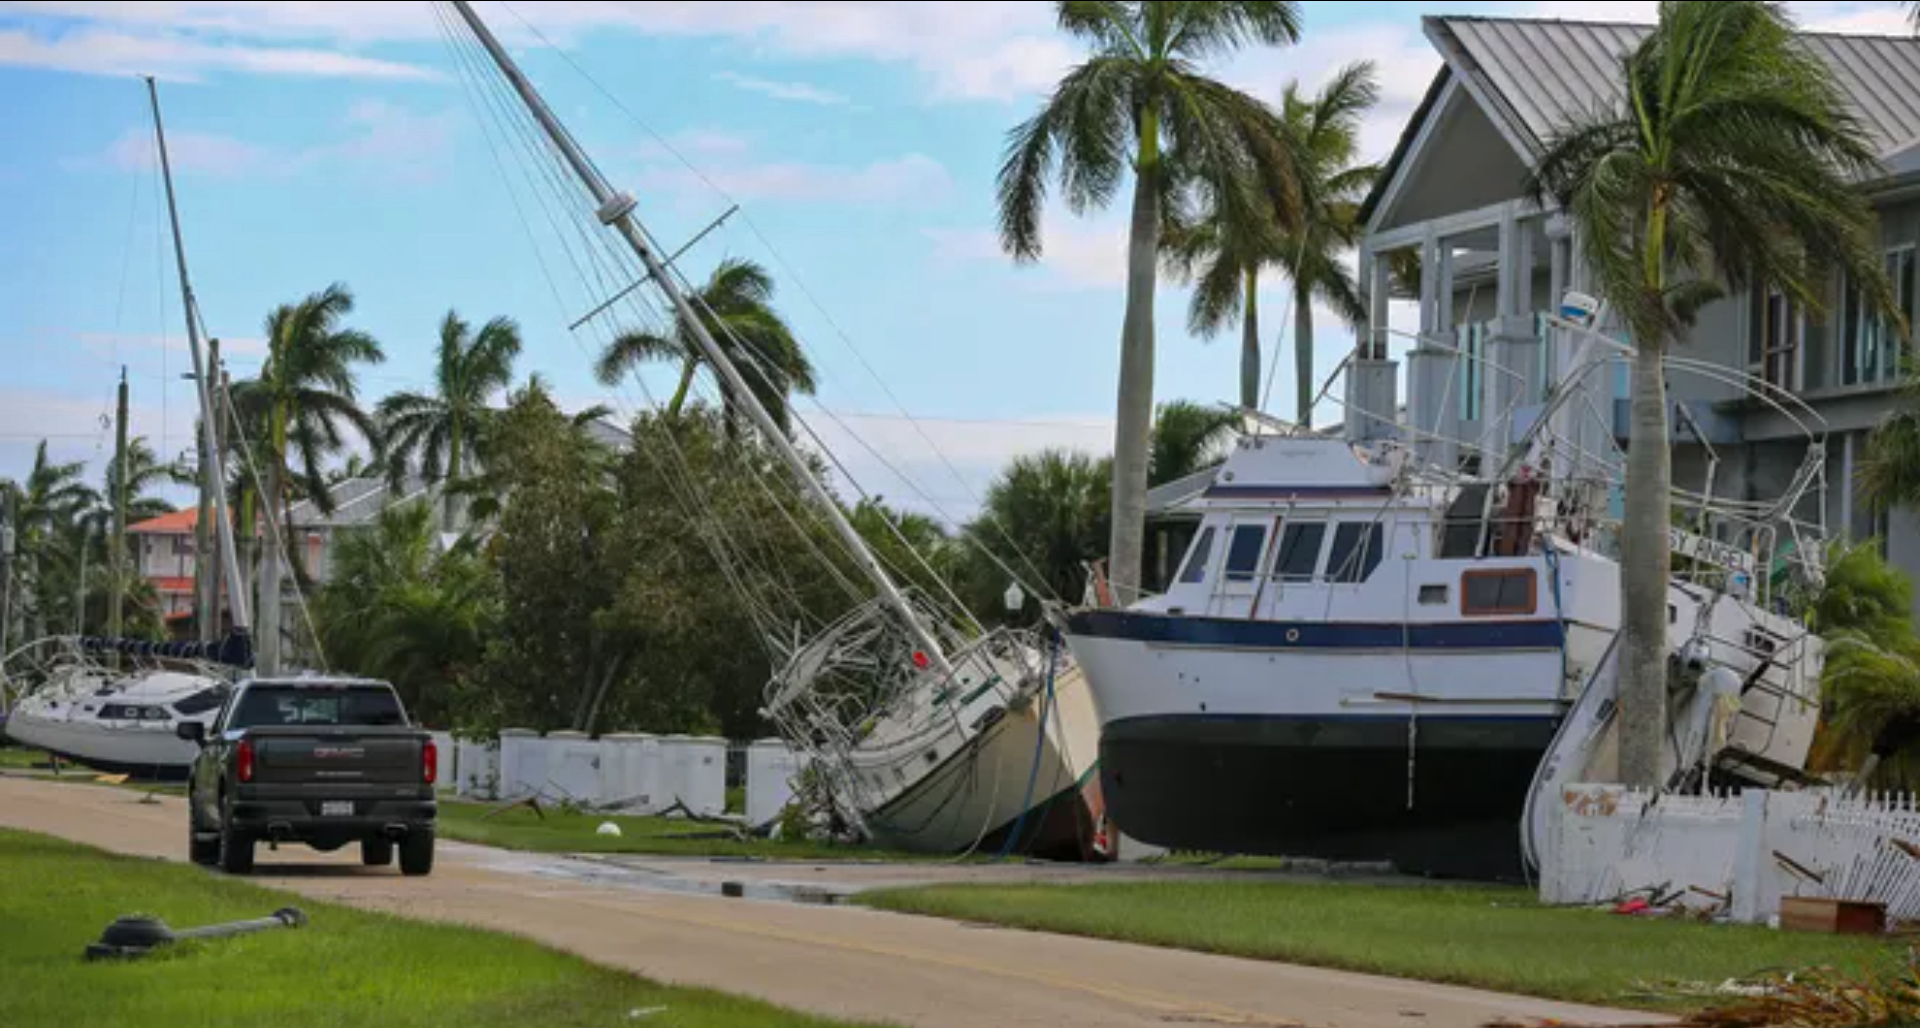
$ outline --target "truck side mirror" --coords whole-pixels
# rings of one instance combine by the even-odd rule
[[[204,745],[206,738],[206,727],[203,723],[195,721],[184,721],[176,724],[176,734],[179,739],[199,745]]]

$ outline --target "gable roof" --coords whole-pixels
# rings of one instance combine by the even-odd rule
[[[154,519],[129,526],[126,531],[133,535],[159,535],[163,536],[188,535],[195,532],[198,524],[198,508],[189,508],[173,512]]]
[[[1429,16],[1423,20],[1425,32],[1446,63],[1421,109],[1414,116],[1363,210],[1370,219],[1448,79],[1458,77],[1529,165],[1560,130],[1597,111],[1617,109],[1624,101],[1620,62],[1649,36],[1653,26],[1640,24],[1466,16]],[[1891,160],[1920,142],[1920,38],[1801,33],[1801,42],[1826,64],[1844,98],[1862,122],[1883,160]]]

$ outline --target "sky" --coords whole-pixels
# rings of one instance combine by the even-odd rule
[[[241,378],[258,369],[268,311],[340,281],[359,301],[349,323],[381,340],[389,359],[360,376],[364,400],[428,385],[438,323],[451,308],[473,322],[511,316],[527,339],[520,374],[539,373],[571,407],[605,403],[629,415],[670,386],[657,371],[641,387],[601,388],[589,372],[597,347],[638,319],[621,308],[572,332],[569,327],[622,286],[573,265],[587,245],[543,214],[542,200],[570,186],[515,158],[514,136],[427,2],[0,2],[0,477],[23,475],[43,437],[57,460],[109,460],[114,387],[123,366],[132,391],[133,431],[170,456],[192,448],[194,391],[142,73],[158,77],[193,282],[204,318]],[[993,188],[1007,133],[1084,53],[1053,27],[1051,2],[519,2],[476,5],[666,250],[677,250],[735,205],[741,210],[689,248],[677,267],[697,280],[726,258],[756,259],[774,271],[782,307],[821,370],[821,391],[802,414],[865,489],[901,507],[959,521],[1008,458],[1050,447],[1109,452],[1123,293],[1125,230],[1120,210],[1081,218],[1050,208],[1042,263],[1018,267],[999,250]],[[1423,13],[1650,19],[1656,3],[1307,3],[1302,45],[1244,54],[1210,70],[1271,101],[1291,79],[1313,87],[1352,60],[1379,64],[1384,98],[1362,133],[1368,157],[1384,159],[1440,65],[1420,30]],[[1184,290],[1168,282],[1159,296],[1158,398],[1222,403],[1237,395],[1238,334],[1210,342],[1187,333]],[[1806,25],[1844,31],[1906,32],[1897,3],[1791,3]],[[1267,356],[1291,353],[1285,282],[1268,280],[1263,302]],[[1350,335],[1323,312],[1314,342],[1322,375],[1351,347]],[[1271,391],[1278,409],[1291,406],[1292,360],[1280,360]]]

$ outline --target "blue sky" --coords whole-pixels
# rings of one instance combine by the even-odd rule
[[[487,128],[426,3],[0,2],[0,475],[19,475],[43,435],[65,459],[99,459],[112,445],[102,425],[119,365],[129,367],[138,432],[173,454],[191,445],[192,386],[178,379],[189,364],[158,194],[141,71],[160,76],[194,278],[204,315],[242,373],[258,366],[260,325],[271,307],[342,280],[360,300],[352,322],[383,341],[390,359],[362,377],[369,398],[425,384],[437,321],[452,307],[474,321],[505,314],[521,322],[528,345],[522,373],[539,371],[571,402],[635,403],[633,392],[608,398],[586,371],[595,336],[566,329],[595,302],[532,210],[530,235],[489,146]],[[1051,28],[1051,3],[978,1],[905,3],[479,3],[539,85],[666,245],[676,247],[737,201],[745,210],[684,258],[696,279],[725,257],[755,258],[776,268],[784,307],[825,372],[819,412],[809,415],[867,485],[905,506],[963,516],[994,468],[1011,455],[1054,444],[1101,452],[1109,446],[1124,237],[1119,217],[1049,217],[1047,262],[1020,269],[996,252],[992,187],[1004,136],[1078,53]],[[1365,133],[1368,149],[1383,156],[1438,66],[1418,27],[1422,12],[1591,15],[1599,4],[1308,2],[1305,46],[1239,58],[1219,73],[1270,98],[1292,77],[1314,83],[1345,62],[1369,57],[1381,63],[1386,99]],[[1170,284],[1161,294],[1159,397],[1222,401],[1236,391],[1236,344],[1192,339],[1184,329],[1185,294]],[[1896,3],[1800,3],[1802,17],[1824,27],[1887,31],[1900,25]],[[1265,307],[1270,351],[1284,326],[1284,283],[1271,282]],[[1331,370],[1350,340],[1324,317],[1316,347]],[[1604,16],[1645,18],[1653,3],[1612,3]],[[1291,397],[1290,362],[1283,362],[1273,395]],[[922,496],[884,470],[882,459],[913,477]],[[854,430],[881,456],[847,444]]]

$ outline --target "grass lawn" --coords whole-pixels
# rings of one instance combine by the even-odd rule
[[[0,747],[0,770],[32,770],[45,768],[48,759],[46,755],[39,751],[10,746]]]
[[[1686,1009],[1700,1002],[1663,996],[1663,987],[1679,982],[1715,984],[1769,970],[1828,966],[1852,972],[1894,966],[1905,956],[1905,942],[1783,933],[1770,930],[1634,919],[1587,911],[1543,908],[1526,891],[1498,888],[1265,882],[1123,884],[1062,887],[944,887],[865,894],[856,902],[893,911],[1470,986],[1545,998],[1648,1009]]]
[[[564,813],[547,808],[544,818],[523,806],[489,817],[496,807],[442,800],[438,832],[444,838],[519,851],[578,854],[617,854],[820,861],[845,860],[918,859],[862,848],[798,841],[736,840],[723,825],[703,825],[682,820]],[[620,826],[623,834],[617,838],[597,835],[599,826],[609,821]]]
[[[712,993],[660,986],[501,934],[428,925],[309,901],[221,878],[187,866],[116,857],[38,836],[0,830],[0,861],[11,887],[0,888],[0,1025],[16,1028],[147,1025],[183,1028],[295,1025],[317,1028],[384,1028],[395,1025],[459,1028],[565,1028],[640,1023],[678,1028],[832,1028],[827,1022]],[[160,916],[176,928],[263,916],[288,905],[299,905],[312,918],[309,927],[211,943],[191,944],[141,962],[87,964],[80,955],[113,918],[137,911]],[[630,1020],[633,1011],[655,1011],[640,1021]]]

